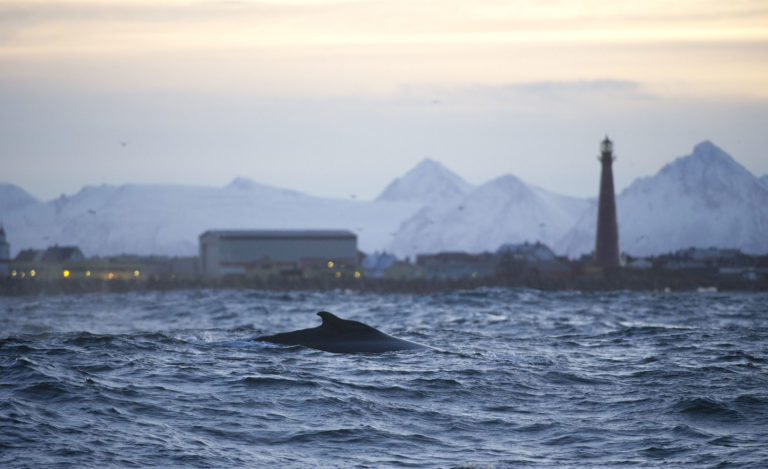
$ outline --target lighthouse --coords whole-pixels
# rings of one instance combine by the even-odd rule
[[[618,236],[618,229],[612,168],[612,164],[615,159],[613,152],[613,144],[607,135],[600,145],[601,154],[598,158],[601,164],[601,172],[597,222],[596,241],[594,256],[595,265],[605,268],[618,267],[620,263]]]
[[[6,236],[5,231],[2,225],[0,225],[0,279],[7,278],[9,274],[10,254],[10,245],[6,240]]]

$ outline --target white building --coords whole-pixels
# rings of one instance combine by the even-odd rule
[[[357,236],[350,231],[336,230],[308,230],[296,231],[274,230],[226,230],[224,231],[207,231],[199,236],[201,272],[205,277],[219,277],[225,275],[244,275],[250,270],[258,268],[277,268],[281,270],[297,270],[312,266],[328,265],[326,266],[357,265]]]

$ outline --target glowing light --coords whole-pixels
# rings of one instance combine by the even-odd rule
[[[86,270],[85,275],[86,277],[90,277],[91,276],[91,272],[90,270]]]
[[[17,272],[16,270],[12,270],[11,275],[12,277],[16,277],[17,276]]]
[[[64,271],[63,269],[62,276],[65,278],[69,278],[70,276],[70,271],[65,269]]]
[[[138,270],[134,270],[133,272],[133,276],[135,277],[139,277],[140,273],[140,271]]]
[[[109,272],[107,276],[108,279],[110,280],[114,279],[115,275],[113,272]]]
[[[36,271],[35,269],[31,269],[29,273],[30,277],[35,277],[36,275]]]
[[[334,263],[333,261],[328,261],[327,265],[329,269],[333,268],[335,264]]]
[[[355,271],[354,274],[354,278],[358,279],[359,278],[361,277],[361,273],[359,271]]]
[[[342,274],[341,272],[336,272],[335,275],[336,278],[341,278]]]

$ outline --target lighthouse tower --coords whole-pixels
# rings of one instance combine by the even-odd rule
[[[620,263],[618,236],[618,229],[612,168],[612,164],[614,160],[613,151],[613,144],[607,136],[601,143],[601,154],[598,158],[602,166],[600,184],[595,252],[594,253],[594,261],[596,265],[605,268],[618,267]]]
[[[4,229],[2,225],[0,225],[0,279],[7,278],[9,274],[10,256],[10,246],[6,239],[6,235]]]

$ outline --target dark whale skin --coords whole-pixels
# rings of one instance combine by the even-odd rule
[[[257,337],[251,340],[284,345],[299,345],[319,350],[335,353],[378,353],[403,350],[416,350],[429,348],[424,345],[393,337],[361,322],[342,319],[326,311],[316,313],[322,318],[322,324],[317,327],[272,335]]]

